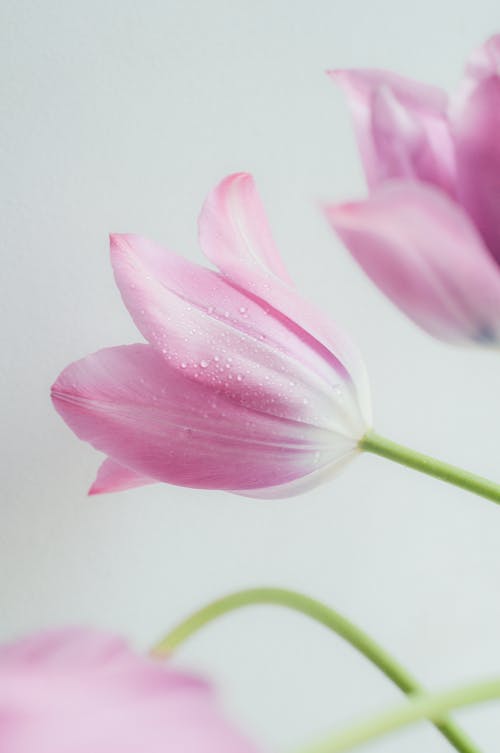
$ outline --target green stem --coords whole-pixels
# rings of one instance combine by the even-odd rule
[[[500,503],[500,485],[481,477],[444,462],[410,449],[370,431],[362,439],[359,444],[360,449],[383,457],[454,485],[486,498],[498,504]]]
[[[440,718],[442,714],[461,707],[500,698],[500,678],[482,682],[435,694],[423,694],[418,697],[410,698],[409,702],[341,730],[323,741],[313,745],[300,748],[296,753],[342,753],[362,744],[409,724],[429,718],[433,719]]]
[[[213,602],[193,614],[176,627],[153,648],[152,653],[156,656],[165,656],[210,622],[225,614],[246,606],[261,604],[279,605],[301,613],[317,621],[347,641],[377,667],[405,693],[409,695],[422,693],[422,689],[415,679],[394,659],[368,635],[342,615],[318,601],[302,594],[285,589],[273,588],[255,588],[234,593]],[[462,730],[452,720],[440,719],[433,723],[459,753],[479,753],[479,750]]]

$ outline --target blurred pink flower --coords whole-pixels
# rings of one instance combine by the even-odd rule
[[[225,721],[218,708],[210,685],[192,676],[175,671],[157,661],[135,654],[121,639],[86,630],[69,629],[41,634],[0,648],[0,753],[166,753],[256,753],[256,749]]]
[[[113,491],[157,481],[199,488],[228,490],[255,497],[281,497],[295,494],[321,481],[356,453],[358,443],[370,424],[369,396],[365,368],[354,346],[321,314],[297,295],[272,239],[264,211],[250,175],[237,174],[224,179],[208,197],[199,221],[200,242],[207,256],[221,271],[215,272],[189,262],[138,235],[114,235],[111,239],[111,257],[116,281],[133,320],[149,343],[107,348],[68,366],[51,389],[55,407],[75,433],[109,456],[101,468],[90,493]]]
[[[437,337],[454,342],[474,342],[488,345],[497,344],[500,330],[500,34],[488,40],[469,60],[461,88],[451,102],[443,91],[387,72],[364,70],[331,71],[330,75],[347,91],[370,193],[367,200],[326,207],[330,221],[357,261],[380,289],[420,326]]]

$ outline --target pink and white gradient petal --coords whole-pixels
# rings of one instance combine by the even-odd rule
[[[340,445],[336,457],[329,463],[306,475],[286,483],[271,488],[267,488],[247,490],[232,490],[236,493],[242,496],[257,499],[284,499],[293,497],[307,492],[330,481],[341,473],[344,469],[361,451],[358,447],[346,448],[343,453]]]
[[[208,684],[191,675],[184,674],[152,660],[135,654],[121,639],[82,629],[66,629],[32,637],[0,649],[0,753],[109,753],[113,751],[160,753],[171,750],[187,753],[255,753],[256,748],[227,722],[217,707],[212,690]]]
[[[249,281],[258,273],[272,274],[285,283],[293,285],[273,239],[266,214],[252,176],[243,172],[230,175],[223,179],[209,195],[204,204],[199,223],[200,241],[203,249],[206,231],[216,234],[217,258],[212,258],[217,267],[231,278],[239,275],[244,268]],[[212,246],[211,237],[207,244],[208,251]],[[212,257],[207,250],[207,256]]]
[[[182,371],[170,367],[151,346],[138,344],[102,350],[69,366],[62,372],[53,388],[53,398],[56,409],[76,434],[121,464],[144,476],[160,481],[197,488],[233,490],[272,487],[287,483],[327,465],[356,446],[356,439],[332,428],[320,428],[321,418],[313,412],[319,409],[305,397],[296,402],[295,418],[291,414],[288,396],[265,388],[255,398],[254,405],[238,400],[237,392],[223,392],[199,381],[185,377]]]
[[[419,83],[386,71],[358,69],[328,72],[330,76],[346,90],[369,188],[374,188],[386,180],[394,178],[411,178],[431,183],[453,196],[455,192],[455,169],[453,145],[449,129],[447,110],[447,95],[440,89]]]
[[[189,262],[146,239],[136,236],[113,236],[111,250],[114,273],[124,301],[140,331],[171,367],[182,372],[183,377],[230,395],[232,399],[255,410],[263,410],[283,418],[319,421],[319,425],[337,431],[347,430],[353,436],[362,436],[366,419],[360,414],[358,395],[350,373],[341,361],[311,334],[273,305],[274,299],[267,301],[235,285],[229,278]],[[287,285],[282,288],[292,292],[296,319],[300,319],[306,307]],[[275,399],[279,393],[286,399]]]
[[[96,478],[89,490],[88,494],[91,495],[123,491],[155,483],[155,479],[139,474],[133,470],[116,462],[116,461],[108,457],[101,465],[98,470]]]
[[[466,78],[477,82],[487,77],[494,75],[500,75],[500,34],[496,34],[489,38],[471,54],[467,62],[465,72]]]
[[[480,231],[488,248],[498,264],[500,264],[500,217],[499,213],[500,197],[500,73],[483,78],[476,85],[469,87],[466,94],[462,94],[460,104],[454,109],[453,128],[456,145],[458,173],[459,198]]]
[[[247,225],[252,223],[251,207],[247,206],[250,197],[255,196],[256,190],[252,176],[245,173],[238,173],[227,178],[215,187],[206,200],[199,219],[200,243],[205,254],[231,282],[233,286],[244,291],[259,305],[266,303],[273,308],[275,314],[295,336],[297,345],[303,359],[307,352],[311,358],[314,352],[332,378],[335,372],[344,378],[346,387],[349,382],[352,386],[351,403],[360,423],[366,425],[371,424],[371,405],[369,385],[365,366],[360,354],[353,342],[318,309],[298,295],[293,287],[275,276],[270,268],[255,262],[258,253],[245,242],[248,233],[238,219],[241,215],[247,217]],[[231,249],[234,245],[241,249],[237,255],[231,256]]]
[[[329,220],[353,256],[379,288],[410,317],[431,334],[453,342],[467,342],[473,340],[494,344],[500,335],[500,276],[493,260],[484,246],[479,235],[463,210],[439,191],[423,184],[396,181],[380,187],[366,200],[325,208]]]

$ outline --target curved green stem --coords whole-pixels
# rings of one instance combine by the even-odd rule
[[[285,589],[273,588],[255,588],[231,594],[216,601],[197,611],[177,626],[153,648],[152,653],[157,657],[167,655],[174,649],[207,624],[229,612],[251,605],[262,604],[279,605],[301,613],[315,620],[331,630],[348,642],[376,666],[405,693],[409,695],[421,693],[422,689],[415,679],[394,659],[368,635],[342,615],[318,601],[302,594]],[[452,720],[440,719],[433,723],[459,753],[479,753],[479,750],[462,730]]]
[[[500,505],[500,485],[484,478],[461,469],[457,467],[410,449],[370,431],[361,440],[359,444],[360,449],[383,457],[454,485],[486,498]]]
[[[442,714],[461,707],[500,698],[500,678],[482,682],[435,694],[422,694],[418,697],[410,698],[409,702],[350,726],[339,732],[335,733],[321,742],[300,748],[296,753],[343,753],[357,746],[409,724],[429,718],[433,719],[440,718]]]

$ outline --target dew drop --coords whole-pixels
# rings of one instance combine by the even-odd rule
[[[181,364],[180,364],[182,369],[188,368],[187,367],[187,363],[185,362],[181,362]]]
[[[209,364],[208,365],[208,361],[204,360],[201,360],[200,362],[200,366],[203,368],[207,368]]]

